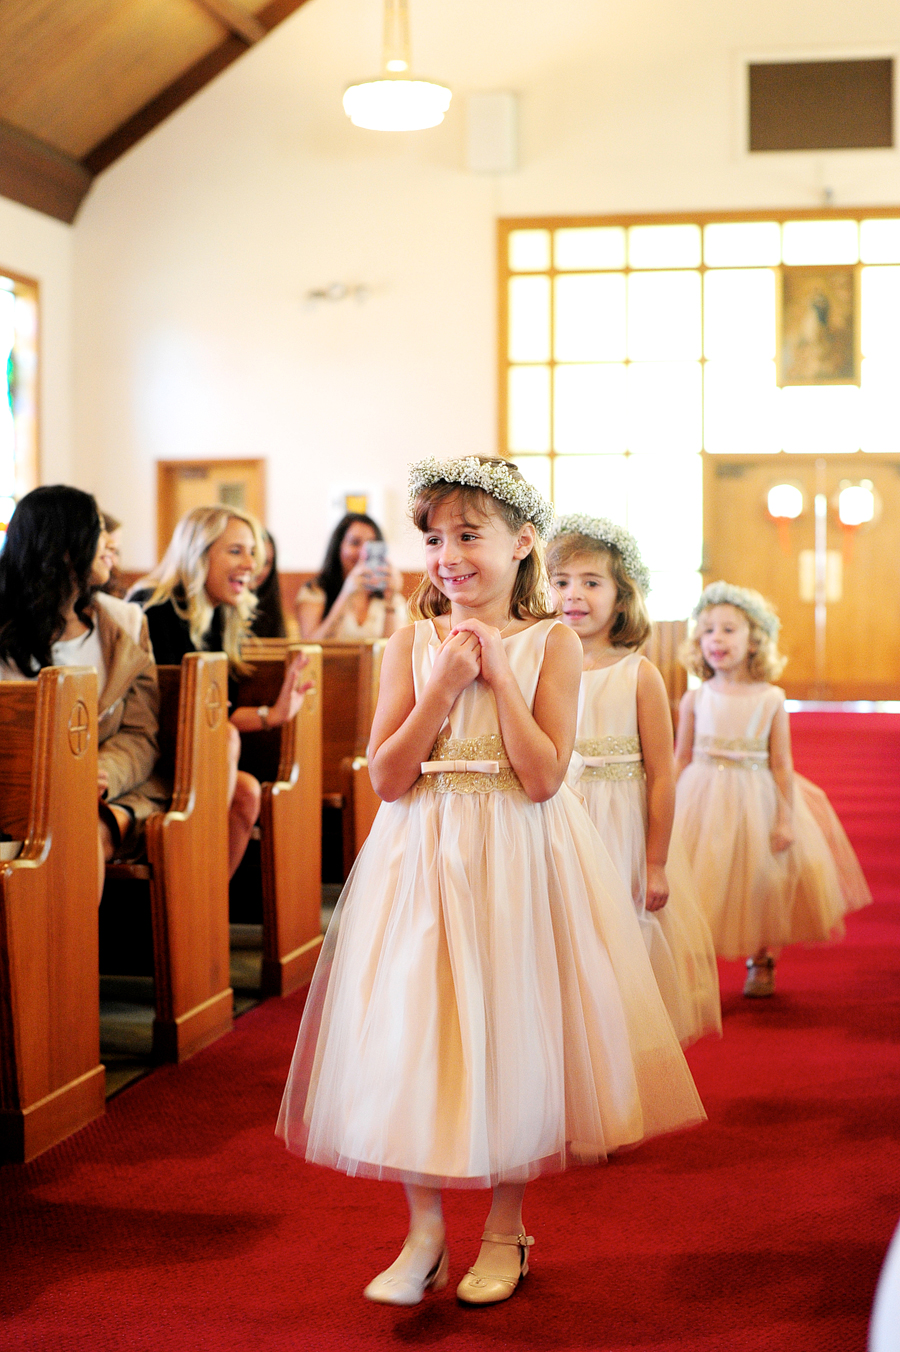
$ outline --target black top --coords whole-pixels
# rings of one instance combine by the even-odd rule
[[[286,637],[286,628],[278,575],[274,567],[256,594],[257,607],[250,624],[250,632],[256,637],[262,638],[277,637],[281,638]]]
[[[155,604],[145,611],[151,642],[156,662],[161,665],[180,665],[183,656],[197,650],[191,640],[189,622],[179,614],[171,599]],[[223,625],[222,607],[215,607],[212,623],[204,638],[202,650],[212,652],[224,652],[222,639]],[[232,678],[229,666],[228,697],[232,708],[236,707],[237,681]],[[142,606],[153,593],[147,588],[133,594],[130,599]]]

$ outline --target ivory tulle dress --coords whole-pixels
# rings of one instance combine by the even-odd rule
[[[785,700],[783,689],[769,684],[754,684],[727,691],[715,690],[707,681],[695,693],[693,758],[678,780],[676,799],[676,824],[685,843],[697,883],[698,898],[710,925],[716,950],[721,957],[735,959],[793,942],[817,942],[841,936],[843,915],[871,902],[871,894],[849,840],[823,791],[799,774],[794,773],[793,816],[794,843],[786,850],[774,855],[769,840],[776,818],[778,789],[769,766],[769,740],[773,719]]]
[[[630,653],[611,666],[582,673],[577,734],[569,782],[581,793],[592,819],[620,874],[629,884],[659,989],[680,1041],[685,1046],[707,1033],[721,1033],[721,1011],[716,959],[709,927],[695,899],[695,887],[690,865],[678,832],[673,831],[665,870],[671,891],[666,905],[654,914],[645,910],[646,886],[647,782],[642,760],[637,711],[638,678],[643,656]]]
[[[452,761],[455,768],[422,775],[401,799],[382,805],[335,911],[307,1003],[276,1129],[289,1147],[314,1162],[357,1174],[434,1186],[479,1187],[526,1180],[574,1162],[594,1162],[619,1147],[703,1120],[703,1109],[656,986],[633,906],[580,801],[567,786],[542,805],[530,802],[504,757],[494,696],[479,678],[458,697],[432,753],[432,760]],[[552,619],[505,637],[504,647],[527,704],[532,707]],[[421,620],[415,627],[412,661],[416,698],[420,697],[441,645],[433,623]],[[470,767],[499,761],[496,774]]]

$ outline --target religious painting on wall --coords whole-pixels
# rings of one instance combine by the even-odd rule
[[[777,370],[779,386],[860,384],[860,294],[859,269],[857,265],[818,266],[785,266],[781,267],[780,310],[778,328]]]

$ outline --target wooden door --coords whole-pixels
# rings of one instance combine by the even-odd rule
[[[790,658],[781,682],[792,698],[844,700],[900,698],[900,457],[859,453],[845,456],[772,455],[763,457],[704,455],[704,584],[720,578],[759,590],[776,604],[782,623],[781,648]],[[874,519],[855,528],[843,526],[838,516],[838,499],[843,486],[870,483],[876,504]],[[780,483],[791,483],[802,492],[802,511],[795,520],[774,520],[767,507],[768,490]]]
[[[261,459],[237,460],[157,461],[158,552],[160,558],[169,543],[175,524],[187,512],[196,507],[219,504],[241,508],[254,514],[261,522],[265,519],[265,461]]]

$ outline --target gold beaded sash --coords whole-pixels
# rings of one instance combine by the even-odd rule
[[[693,755],[695,759],[711,760],[721,768],[739,768],[754,771],[769,768],[768,737],[726,739],[707,735],[698,737],[695,742]]]
[[[573,748],[581,756],[584,767],[580,777],[583,781],[602,780],[615,781],[645,778],[639,737],[608,735],[600,738],[577,739]]]
[[[483,793],[521,789],[521,784],[507,757],[500,734],[487,734],[465,739],[455,739],[440,735],[433,747],[429,761],[422,763],[418,786],[434,792]]]

